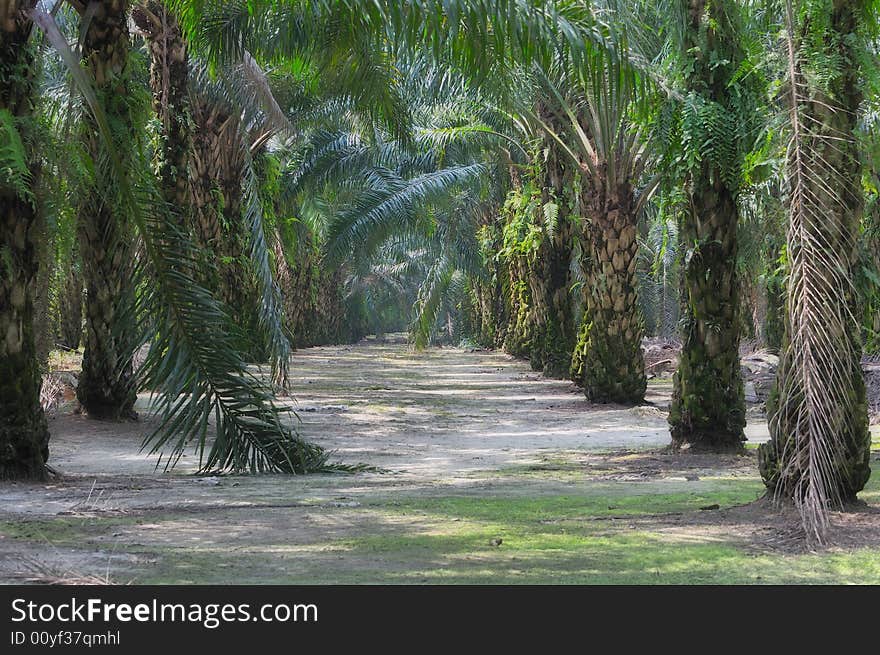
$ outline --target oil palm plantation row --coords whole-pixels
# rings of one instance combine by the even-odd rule
[[[859,358],[876,320],[875,265],[863,246],[873,235],[870,151],[860,134],[877,99],[870,81],[874,4],[803,0],[773,6],[732,0],[555,2],[516,0],[407,3],[315,0],[246,2],[3,2],[3,275],[0,321],[3,397],[3,478],[45,476],[48,435],[38,400],[44,304],[67,321],[51,329],[75,348],[79,288],[83,288],[84,358],[78,398],[95,419],[132,416],[137,388],[155,390],[162,422],[148,443],[173,461],[189,446],[202,446],[205,469],[305,471],[327,465],[325,453],[294,435],[273,402],[273,384],[284,384],[291,347],[343,341],[408,324],[416,345],[464,337],[529,358],[535,369],[574,379],[593,402],[639,403],[647,383],[640,344],[647,331],[679,334],[682,344],[669,421],[675,447],[716,450],[742,448],[745,414],[738,345],[743,334],[784,345],[769,445],[762,448],[761,471],[770,490],[797,503],[812,534],[822,535],[826,508],[851,500],[867,480],[867,428]],[[61,167],[47,151],[76,141],[74,165]],[[248,361],[271,363],[271,375],[253,374]],[[131,354],[149,345],[146,362],[135,370]]]

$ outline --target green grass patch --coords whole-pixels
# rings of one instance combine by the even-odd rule
[[[758,544],[749,544],[736,523],[705,523],[700,507],[718,504],[722,509],[752,501],[764,491],[757,476],[745,478],[721,477],[674,483],[658,480],[630,483],[590,483],[562,495],[546,485],[516,483],[444,495],[383,495],[353,508],[321,508],[333,533],[302,540],[297,529],[287,532],[255,532],[253,539],[229,541],[222,534],[238,525],[235,511],[216,515],[217,533],[185,532],[186,539],[164,541],[166,521],[185,525],[191,514],[168,512],[131,516],[60,517],[52,519],[0,521],[0,535],[27,543],[135,554],[140,562],[129,571],[121,571],[114,577],[146,584],[187,583],[334,583],[613,584],[880,583],[880,545],[840,552],[790,554],[769,552]],[[152,524],[141,540],[115,539],[115,534],[143,521]],[[880,475],[875,475],[861,497],[871,503],[880,503]],[[338,529],[356,515],[358,519],[347,533]],[[246,512],[279,512],[256,507]]]
[[[686,520],[671,532],[661,516],[672,512],[693,512],[710,503],[723,507],[749,502],[761,491],[759,481],[717,481],[714,489],[703,492],[668,494],[622,494],[528,498],[497,498],[453,497],[401,500],[385,510],[414,519],[424,529],[345,540],[338,545],[347,548],[346,559],[392,563],[376,574],[376,582],[523,583],[643,584],[842,583],[880,583],[880,546],[847,553],[799,554],[759,554],[736,543],[736,527],[688,528]],[[652,531],[650,523],[633,519],[658,516],[658,528]],[[347,581],[344,571],[336,571],[338,581]],[[490,543],[500,538],[499,547]]]

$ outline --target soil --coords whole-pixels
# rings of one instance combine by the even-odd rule
[[[451,498],[470,500],[563,498],[648,493],[704,495],[735,488],[750,501],[759,496],[754,455],[669,454],[663,450],[670,442],[665,412],[671,390],[670,379],[651,379],[646,405],[633,408],[590,404],[571,382],[543,378],[526,364],[502,353],[438,347],[417,354],[399,339],[345,346],[312,348],[295,353],[291,363],[294,422],[302,436],[332,450],[336,461],[374,465],[375,472],[300,476],[202,476],[197,454],[186,455],[171,472],[157,467],[158,457],[140,450],[152,427],[148,396],[139,397],[140,422],[107,423],[90,420],[63,403],[51,418],[51,463],[60,477],[46,484],[4,484],[0,488],[0,582],[244,582],[423,581],[406,577],[408,571],[436,566],[439,556],[430,553],[403,563],[361,548],[354,556],[351,543],[410,535],[448,536],[450,524],[422,511],[407,511],[407,503],[422,507]],[[722,540],[764,552],[794,552],[801,547],[794,525],[767,502],[741,507],[627,515],[617,528],[644,529],[678,538]],[[847,524],[835,545],[846,548],[879,541],[878,507],[869,506],[840,520]],[[751,443],[767,439],[766,421],[753,411],[747,433]]]

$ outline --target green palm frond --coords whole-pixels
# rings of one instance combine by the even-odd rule
[[[132,219],[141,240],[143,255],[136,264],[134,283],[140,290],[135,303],[128,308],[130,323],[138,328],[128,348],[131,353],[142,343],[150,343],[150,351],[138,374],[141,384],[152,389],[160,420],[155,430],[145,439],[144,446],[163,456],[167,466],[173,466],[188,447],[198,448],[202,470],[305,472],[328,466],[326,452],[300,439],[282,420],[283,411],[273,403],[270,388],[249,371],[238,350],[239,339],[226,312],[207,290],[197,284],[199,259],[192,243],[165,211],[145,158],[135,158],[132,168],[123,168],[106,116],[90,81],[51,14],[37,9],[33,19],[63,59],[95,119],[108,161],[97,166],[95,170],[109,178],[104,186],[116,191],[112,203]]]
[[[173,466],[185,451],[195,445],[199,453],[202,471],[275,472],[301,473],[326,467],[327,456],[322,449],[300,440],[282,420],[282,411],[274,405],[270,388],[249,371],[238,349],[239,337],[235,335],[228,315],[208,291],[198,286],[198,255],[184,235],[169,221],[147,216],[142,224],[150,231],[146,249],[151,254],[139,267],[137,273],[143,281],[138,309],[143,335],[149,338],[149,354],[139,373],[144,385],[154,390],[154,404],[160,418],[158,426],[144,441],[144,446],[164,456],[166,467]]]
[[[331,261],[337,261],[355,251],[368,255],[386,238],[396,230],[402,229],[423,214],[424,206],[447,197],[453,187],[473,182],[486,172],[482,163],[472,163],[423,174],[411,180],[395,181],[389,188],[373,189],[365,193],[355,206],[341,213],[331,224],[328,236],[327,254]]]
[[[253,160],[248,152],[244,152],[245,161],[243,187],[244,191],[244,211],[245,223],[248,229],[248,255],[258,283],[259,294],[258,303],[258,313],[260,330],[267,346],[266,350],[272,365],[274,380],[282,384],[287,382],[289,361],[291,346],[285,333],[280,293],[274,274],[266,239],[264,220],[258,182]]]

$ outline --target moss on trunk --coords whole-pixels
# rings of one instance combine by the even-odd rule
[[[740,110],[747,92],[737,84],[743,55],[738,44],[737,6],[729,0],[693,0],[688,2],[684,52],[688,66],[687,79],[688,95],[682,115],[688,148],[701,150],[691,154],[687,180],[688,203],[680,221],[680,243],[684,245],[681,288],[681,322],[683,347],[674,381],[673,397],[669,416],[673,445],[725,450],[743,447],[745,419],[744,395],[739,363],[740,293],[736,268],[738,211],[735,200],[741,181],[740,121],[749,120]]]
[[[682,331],[683,346],[674,380],[673,397],[669,417],[674,446],[690,445],[710,449],[739,448],[744,441],[745,412],[744,395],[739,359],[740,324],[739,319],[738,283],[736,271],[736,234],[737,212],[733,194],[717,182],[693,189],[693,214],[686,217],[681,227],[682,243],[694,244],[686,255],[682,281]]]
[[[85,148],[95,165],[95,180],[84,192],[79,212],[79,234],[86,294],[86,311],[85,350],[77,397],[90,416],[97,418],[120,419],[134,416],[133,406],[136,398],[131,354],[125,351],[127,340],[122,316],[132,301],[131,275],[133,262],[132,230],[128,220],[115,201],[118,186],[113,183],[113,175],[128,175],[137,139],[133,122],[131,83],[128,62],[130,43],[127,20],[128,4],[125,0],[106,0],[92,5],[82,48],[84,63],[94,78],[98,99],[106,113],[122,169],[114,172],[103,169],[107,158],[103,141],[94,118],[87,112],[84,117],[81,133]]]
[[[521,175],[514,175],[514,188],[509,194],[499,220],[500,237],[483,246],[495,249],[485,252],[487,261],[497,262],[493,277],[499,278],[504,309],[497,315],[503,319],[503,326],[496,325],[494,331],[496,341],[501,339],[505,350],[513,355],[528,358],[533,369],[552,377],[567,376],[577,335],[577,328],[572,291],[574,280],[570,269],[576,244],[580,239],[578,170],[549,135],[545,135],[540,147],[533,152],[531,166]],[[542,104],[537,109],[551,125],[558,119]],[[484,313],[493,308],[493,303],[484,301]]]
[[[41,378],[34,334],[34,290],[39,272],[39,244],[42,228],[31,189],[0,184],[0,480],[40,480],[46,477],[49,435],[46,419],[40,404]],[[32,114],[35,102],[35,47],[28,41],[32,25],[27,13],[35,4],[34,0],[21,2],[0,0],[0,107],[13,127],[24,150],[20,154],[26,170],[18,171],[25,186],[36,177],[38,164],[29,151],[33,131]]]

